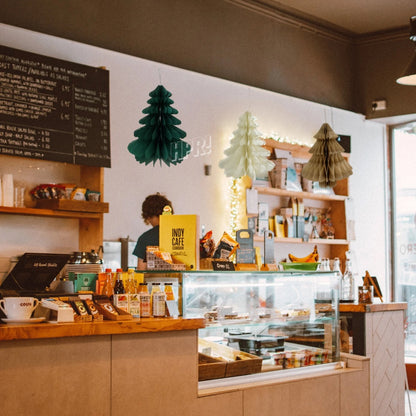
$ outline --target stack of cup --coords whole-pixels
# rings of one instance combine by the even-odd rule
[[[14,204],[14,192],[13,179],[13,175],[11,174],[4,174],[2,178],[2,204],[3,206],[12,207]]]

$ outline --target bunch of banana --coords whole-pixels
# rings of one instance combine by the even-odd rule
[[[319,256],[317,246],[315,244],[313,252],[302,258],[297,257],[289,253],[288,256],[291,262],[296,263],[315,263],[319,261]]]

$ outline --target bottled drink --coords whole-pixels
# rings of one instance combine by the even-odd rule
[[[148,287],[147,283],[140,283],[139,286],[140,308],[140,316],[146,318],[150,317],[151,315],[151,297],[148,291]]]
[[[123,282],[123,273],[122,269],[117,269],[116,274],[116,282],[114,286],[113,302],[115,306],[127,312],[128,312],[129,308],[128,296],[125,292],[125,290]]]
[[[346,261],[346,265],[344,274],[342,278],[342,294],[341,301],[346,302],[354,302],[355,298],[354,293],[355,286],[354,282],[354,278],[352,270],[351,262],[352,261],[347,259]]]
[[[113,285],[112,270],[111,268],[107,268],[105,271],[106,275],[106,279],[103,287],[102,294],[110,298],[113,296]]]
[[[166,300],[175,300],[174,298],[174,294],[172,286],[172,283],[165,283],[164,290],[164,291],[166,295]]]
[[[153,283],[152,286],[151,300],[152,304],[152,313],[153,317],[164,317],[166,314],[166,304],[165,306],[166,297],[165,293],[161,291],[160,287],[160,283]]]
[[[117,269],[116,272],[116,280],[114,288],[114,294],[124,294],[125,292],[122,275],[122,269]]]
[[[131,294],[136,293],[135,278],[135,272],[133,268],[129,268],[127,274],[128,272],[125,290],[127,294],[128,293]]]
[[[135,282],[135,272],[133,268],[129,268],[127,277],[125,290],[128,295],[129,305],[129,312],[132,316],[136,318],[140,318],[140,296],[137,292]]]

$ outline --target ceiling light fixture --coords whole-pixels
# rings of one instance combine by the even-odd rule
[[[416,16],[410,17],[410,40],[415,43],[415,49],[413,57],[410,63],[407,67],[402,76],[395,81],[400,84],[407,85],[412,85],[416,86]]]

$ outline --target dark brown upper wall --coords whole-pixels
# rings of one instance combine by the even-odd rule
[[[401,114],[416,111],[403,108],[403,101],[385,96],[385,81],[381,87],[369,81],[375,81],[367,67],[366,47],[357,49],[352,40],[343,35],[318,29],[312,31],[309,25],[302,25],[297,21],[283,20],[271,14],[267,15],[251,11],[224,0],[67,0],[1,0],[1,22],[12,25],[108,49],[225,79],[340,108],[363,113],[368,109],[368,102],[374,98],[385,97],[392,104],[399,101]],[[362,71],[364,81],[359,83]],[[393,114],[398,114],[392,107]]]
[[[357,97],[367,118],[373,118],[388,117],[416,113],[416,86],[406,86],[398,84],[395,81],[402,73],[409,63],[414,53],[414,47],[406,34],[398,37],[393,36],[389,39],[384,40],[362,41],[357,45],[357,60],[360,64],[357,79]],[[385,99],[387,103],[387,109],[384,111],[372,111],[372,100]]]

